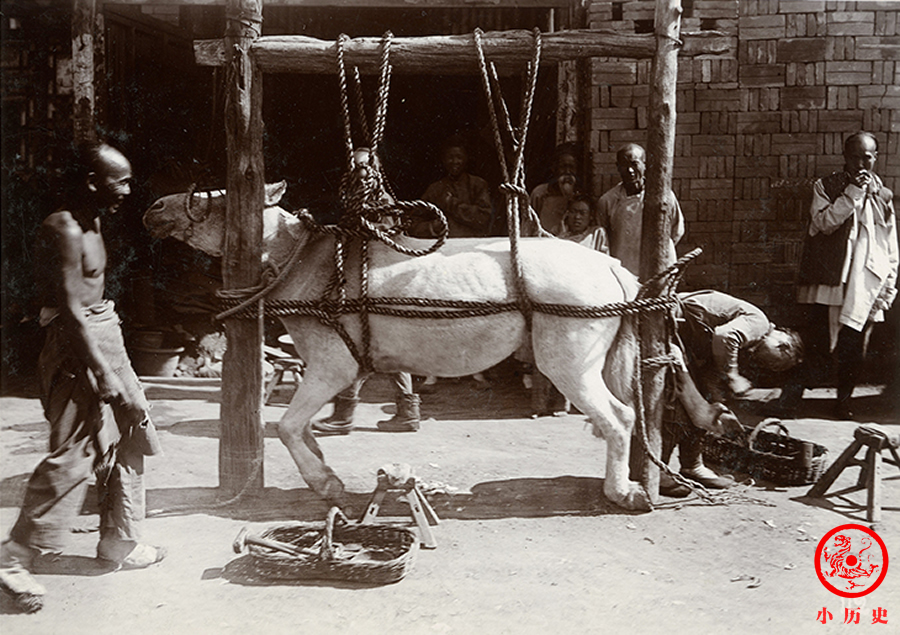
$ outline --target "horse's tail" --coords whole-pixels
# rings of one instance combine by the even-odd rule
[[[632,404],[634,395],[633,380],[638,350],[638,344],[635,328],[636,319],[630,314],[626,314],[621,317],[620,326],[609,350],[603,372],[604,380],[606,384],[615,397],[625,404]],[[631,301],[635,299],[640,289],[640,285],[636,278],[623,268],[614,266],[611,271],[622,289],[625,301]]]

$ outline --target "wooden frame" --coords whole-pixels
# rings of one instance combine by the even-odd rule
[[[197,63],[228,64],[232,80],[227,88],[226,119],[228,162],[226,241],[223,269],[226,290],[258,284],[261,267],[259,247],[262,241],[263,176],[261,99],[261,72],[335,72],[335,44],[298,36],[271,38],[260,37],[258,25],[262,17],[262,0],[228,0],[226,37],[223,44],[197,44]],[[551,33],[545,36],[545,60],[550,61],[606,55],[652,57],[647,180],[643,218],[641,277],[646,280],[666,266],[663,237],[667,235],[665,208],[671,181],[674,146],[677,61],[682,37],[694,38],[680,33],[681,0],[656,0],[656,30],[654,36],[627,35],[588,31]],[[262,316],[258,321],[227,319],[228,351],[223,370],[222,434],[220,444],[220,486],[229,494],[237,495],[262,489]],[[424,58],[428,67],[474,69],[473,36],[435,36],[424,38],[398,38],[392,42],[392,62],[397,72],[412,69],[422,73]],[[651,404],[645,422],[650,453],[660,455],[663,371],[659,369],[645,371],[643,384],[645,403]],[[485,34],[484,48],[487,58],[524,62],[532,57],[533,36],[528,32]],[[664,353],[664,326],[661,314],[651,314],[641,324],[642,352],[645,357]],[[357,38],[345,43],[345,58],[350,65],[369,66],[378,58],[380,38]],[[659,469],[644,456],[640,477],[653,502],[658,498]],[[685,53],[718,53],[730,41],[709,33],[699,40],[709,46],[685,44]],[[578,44],[571,45],[566,38],[578,39]]]

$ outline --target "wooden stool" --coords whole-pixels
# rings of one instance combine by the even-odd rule
[[[827,489],[832,485],[845,468],[859,466],[861,470],[856,485],[827,495],[833,496],[867,489],[867,520],[871,522],[881,521],[882,480],[881,469],[882,459],[889,464],[900,468],[900,459],[896,450],[900,444],[900,436],[891,437],[884,431],[874,426],[863,425],[856,428],[854,432],[854,441],[849,445],[809,491],[807,495],[816,498],[825,497]],[[857,459],[855,454],[866,445],[866,454],[864,459]],[[881,453],[886,448],[894,458],[882,457]]]
[[[418,487],[415,476],[411,472],[410,466],[406,464],[388,464],[379,468],[377,486],[360,522],[373,524],[379,522],[377,517],[386,494],[391,491],[400,493],[409,505],[411,515],[418,529],[421,547],[432,549],[437,547],[436,540],[430,527],[439,525],[439,519],[431,506]]]
[[[294,357],[278,348],[268,346],[264,346],[265,359],[273,366],[273,375],[265,387],[264,404],[268,403],[275,388],[283,382],[285,374],[289,371],[293,376],[296,384],[302,381],[302,377],[305,367],[305,363],[301,358]]]

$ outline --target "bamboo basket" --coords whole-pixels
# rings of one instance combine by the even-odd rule
[[[826,468],[827,450],[824,446],[790,436],[788,429],[778,419],[765,419],[754,428],[744,426],[747,442],[731,440],[712,435],[705,435],[703,445],[704,461],[733,471],[749,474],[754,479],[767,481],[778,485],[793,486],[806,485],[817,481]],[[779,432],[770,432],[764,428],[776,428]]]
[[[335,506],[330,510],[325,523],[297,523],[273,527],[262,533],[261,537],[313,551],[320,549],[317,555],[289,554],[258,545],[251,545],[249,549],[257,573],[267,578],[290,579],[340,580],[375,585],[392,584],[402,579],[414,564],[418,543],[417,534],[409,528],[386,525],[360,524],[351,521]]]

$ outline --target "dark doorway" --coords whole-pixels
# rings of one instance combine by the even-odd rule
[[[469,152],[469,171],[486,179],[494,189],[502,180],[491,122],[480,79],[475,76],[401,76],[393,77],[381,154],[387,175],[397,195],[404,200],[419,198],[429,184],[442,176],[440,148],[447,136],[458,134],[465,139]],[[301,75],[268,75],[265,80],[264,103],[266,175],[268,180],[289,180],[288,201],[293,206],[307,208],[324,223],[336,220],[338,187],[346,166],[339,85],[336,77]],[[542,70],[530,126],[526,158],[529,186],[535,185],[546,177],[555,141],[556,72],[551,66]],[[510,77],[501,81],[512,116],[518,121],[522,86],[521,77]],[[375,78],[363,78],[370,129],[376,91]],[[352,113],[355,134],[360,130],[354,109]],[[362,136],[357,134],[354,144],[365,145]]]

